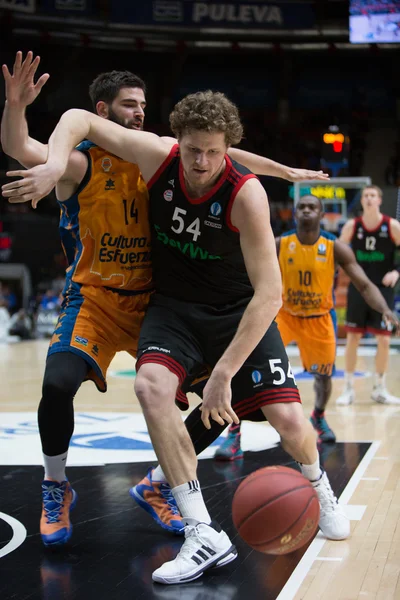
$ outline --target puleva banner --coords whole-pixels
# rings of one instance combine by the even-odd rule
[[[111,17],[112,22],[129,23],[137,25],[156,25],[189,27],[226,28],[250,28],[255,29],[312,27],[315,22],[313,9],[311,4],[303,3],[298,4],[283,2],[276,3],[246,0],[233,0],[229,2],[218,0],[205,1],[201,2],[196,0],[153,0],[153,2],[138,2],[134,1],[129,3],[111,2]]]

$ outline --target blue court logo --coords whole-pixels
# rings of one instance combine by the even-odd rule
[[[256,370],[255,369],[252,373],[252,379],[255,384],[257,384],[261,382],[262,376],[260,372]]]
[[[215,217],[219,216],[220,215],[222,211],[222,207],[221,206],[218,202],[215,202],[211,205],[210,210],[211,214]]]

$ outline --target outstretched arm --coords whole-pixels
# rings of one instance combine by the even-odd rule
[[[35,84],[34,79],[40,60],[38,55],[33,61],[33,55],[30,51],[22,63],[22,52],[17,52],[12,72],[12,74],[4,63],[2,69],[5,83],[6,101],[1,124],[1,143],[4,152],[28,168],[45,163],[47,159],[48,150],[47,145],[39,142],[29,136],[28,127],[25,115],[26,107],[34,101],[49,78],[47,73],[42,75]]]
[[[49,78],[48,74],[42,75],[35,84],[35,75],[40,62],[40,57],[34,57],[30,51],[22,63],[22,51],[17,53],[11,74],[6,65],[2,66],[5,83],[6,95],[6,103],[2,118],[1,131],[1,140],[4,152],[16,159],[24,166],[28,168],[44,164],[48,156],[48,145],[29,137],[28,126],[25,115],[26,107],[32,103],[38,96],[43,86]],[[85,175],[88,165],[87,159],[83,153],[74,150],[69,157],[67,168],[62,179],[57,186],[57,198],[62,201],[70,197],[76,190]],[[27,201],[24,199],[10,197],[9,202],[14,203]],[[37,201],[31,204],[36,208]]]
[[[387,304],[385,299],[378,288],[367,276],[362,268],[357,262],[353,251],[347,245],[336,239],[334,247],[335,260],[344,270],[350,278],[353,284],[361,294],[368,305],[373,309],[382,314],[384,321],[389,324],[395,327],[399,334],[399,322],[396,315],[392,312]]]
[[[59,179],[64,177],[71,151],[79,142],[86,138],[108,151],[128,161],[138,165],[143,176],[147,182],[152,177],[169,153],[172,144],[151,133],[126,129],[117,124],[86,111],[78,109],[73,109],[64,113],[50,138],[48,159],[46,163],[27,171],[16,171],[7,173],[8,176],[18,176],[23,178],[3,186],[3,196],[17,198],[21,201],[30,200],[34,203],[49,193]]]
[[[228,153],[232,158],[249,169],[254,173],[261,175],[271,176],[284,179],[293,182],[309,180],[317,180],[326,181],[330,179],[328,174],[324,173],[322,170],[318,171],[288,167],[265,157],[260,156],[237,148],[229,148]]]

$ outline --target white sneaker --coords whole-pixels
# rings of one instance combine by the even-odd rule
[[[215,566],[220,567],[234,560],[237,556],[237,551],[227,535],[215,521],[212,521],[210,525],[203,523],[199,523],[195,525],[187,525],[185,528],[185,540],[180,551],[174,560],[165,563],[153,572],[152,577],[153,581],[165,584],[171,584],[186,583],[198,578],[208,569]]]
[[[353,403],[355,398],[354,390],[351,388],[347,388],[336,400],[336,404],[339,405],[344,406],[349,405]]]
[[[381,404],[394,405],[400,405],[400,398],[391,395],[384,386],[375,386],[371,394],[371,399],[376,402]]]
[[[335,540],[343,540],[350,536],[350,522],[344,513],[343,509],[338,503],[337,499],[334,495],[325,471],[320,478],[320,479],[314,482],[311,482],[318,496],[320,504],[320,513],[319,526],[322,532],[328,539]]]

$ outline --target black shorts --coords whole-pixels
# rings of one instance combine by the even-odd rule
[[[137,371],[144,363],[155,363],[164,365],[179,378],[180,392],[177,396],[181,408],[188,408],[185,392],[188,388],[187,381],[191,381],[203,371],[205,365],[212,369],[220,358],[232,340],[248,303],[247,299],[234,304],[217,307],[200,304],[191,304],[166,297],[159,294],[153,294],[142,327],[139,341]],[[232,405],[239,418],[257,421],[266,420],[261,410],[264,405],[286,402],[301,402],[297,386],[291,371],[288,358],[276,324],[273,322],[261,341],[232,380]]]
[[[387,328],[382,318],[382,314],[374,310],[369,306],[353,284],[350,284],[348,289],[347,304],[346,331],[358,333],[370,332],[376,335],[389,335],[392,333]],[[378,286],[388,305],[392,310],[394,305],[394,289],[390,287]]]

